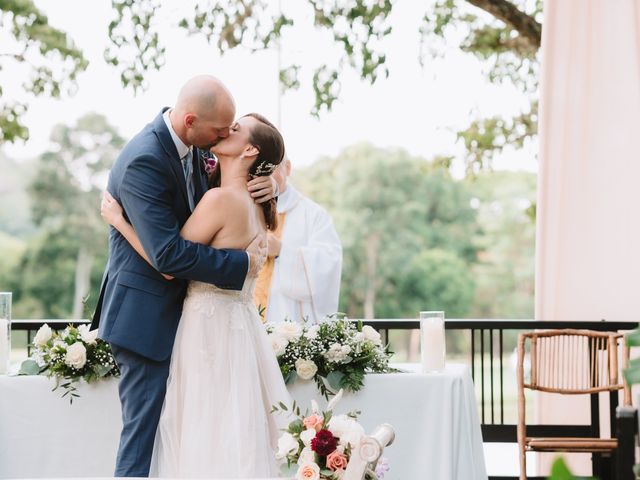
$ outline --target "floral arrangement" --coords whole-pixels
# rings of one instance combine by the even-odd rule
[[[383,373],[395,371],[388,366],[392,352],[382,343],[380,334],[370,326],[363,326],[361,321],[354,322],[345,317],[339,318],[335,315],[325,319],[321,324],[305,325],[287,320],[281,322],[265,324],[274,351],[277,357],[285,382],[290,383],[299,378],[305,381],[314,380],[322,394],[327,398],[340,388],[352,391],[357,391],[362,388],[365,374],[370,372]]]
[[[205,172],[207,176],[211,175],[215,169],[217,163],[217,159],[215,157],[210,151],[206,150],[200,150],[202,163]]]
[[[333,409],[342,396],[342,389],[329,403],[325,411],[320,411],[317,402],[311,401],[311,414],[307,410],[303,415],[294,401],[291,411],[282,403],[272,408],[272,413],[277,412],[291,414],[295,417],[278,440],[277,459],[282,462],[282,470],[285,475],[295,474],[296,480],[338,480],[342,478],[349,462],[353,449],[357,447],[365,433],[361,424],[357,420],[359,411],[333,416]],[[381,457],[375,466],[371,464],[365,474],[365,480],[380,480],[389,469],[387,458]]]
[[[55,390],[61,386],[65,391],[62,397],[68,396],[71,403],[79,396],[76,390],[76,383],[82,379],[89,383],[108,377],[118,377],[120,373],[108,344],[102,340],[97,338],[98,330],[90,331],[88,325],[81,325],[77,328],[70,325],[60,332],[54,331],[46,323],[37,331],[32,344],[34,349],[31,357],[23,362],[19,374],[32,375],[45,375],[56,379]]]

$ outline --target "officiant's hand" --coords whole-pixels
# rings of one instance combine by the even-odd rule
[[[267,237],[268,253],[268,257],[276,258],[280,255],[281,247],[281,241],[272,233],[268,231]]]
[[[276,180],[270,176],[265,176],[263,177],[257,177],[248,182],[248,189],[252,197],[256,203],[263,203],[277,196],[278,194]]]
[[[265,262],[267,257],[267,242],[266,235],[258,235],[251,243],[246,250],[249,255],[249,270],[247,276],[251,278],[257,277]]]

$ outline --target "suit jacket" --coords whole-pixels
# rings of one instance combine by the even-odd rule
[[[185,178],[177,150],[162,116],[165,109],[127,144],[117,159],[109,175],[108,190],[122,206],[127,219],[133,226],[153,267],[140,257],[123,236],[111,226],[109,234],[109,258],[102,283],[100,296],[94,317],[93,328],[99,327],[99,336],[104,340],[132,351],[152,360],[161,361],[167,359],[171,353],[188,281],[195,280],[210,283],[224,289],[241,290],[248,270],[248,257],[245,251],[219,250],[185,240],[178,234],[190,215]],[[207,189],[199,153],[195,148],[193,154],[194,168],[195,198],[196,204]],[[173,280],[166,280],[159,272],[175,276]]]

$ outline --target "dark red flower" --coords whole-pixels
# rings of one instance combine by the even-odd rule
[[[330,431],[325,429],[321,429],[311,441],[311,449],[321,456],[327,456],[336,450],[338,440]]]

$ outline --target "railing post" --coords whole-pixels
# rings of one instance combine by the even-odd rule
[[[635,476],[633,471],[633,467],[635,462],[635,446],[636,444],[635,437],[637,429],[637,409],[629,406],[619,406],[616,410],[616,437],[618,441],[618,447],[615,453],[615,462],[617,473],[616,478],[620,480],[634,480]]]

